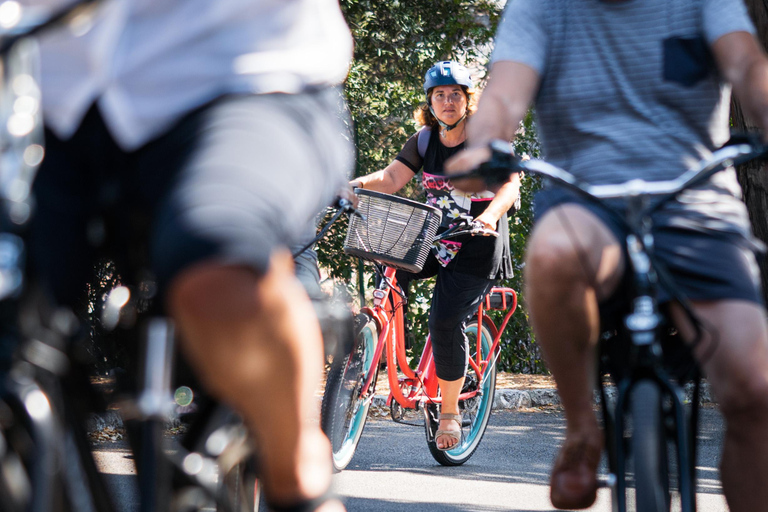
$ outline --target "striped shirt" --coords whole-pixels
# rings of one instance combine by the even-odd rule
[[[509,0],[497,36],[492,61],[512,61],[529,65],[542,79],[534,106],[545,159],[594,184],[616,183],[639,177],[650,181],[674,178],[728,140],[730,87],[721,80],[709,49],[719,37],[735,31],[755,32],[742,0],[631,0],[615,3],[592,0]],[[734,170],[720,173],[700,189],[689,191],[667,210],[679,213],[683,209],[696,227],[747,233],[749,224]]]

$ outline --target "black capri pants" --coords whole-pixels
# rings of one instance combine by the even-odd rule
[[[442,266],[436,258],[430,255],[422,270],[418,274],[399,270],[396,275],[397,281],[406,293],[410,282],[436,276],[436,282],[433,292],[428,322],[437,375],[441,380],[454,381],[463,378],[467,369],[469,353],[468,339],[464,332],[466,321],[477,309],[481,301],[497,281],[463,273],[459,273]]]

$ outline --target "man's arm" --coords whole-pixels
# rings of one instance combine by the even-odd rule
[[[753,35],[747,32],[732,32],[721,37],[714,42],[712,49],[717,66],[723,76],[732,84],[734,93],[740,102],[745,112],[762,130],[764,141],[768,142],[768,58],[758,42]]]
[[[520,122],[524,117],[538,90],[540,77],[534,69],[524,64],[507,61],[497,61],[492,67],[487,85],[480,99],[477,110],[468,121],[467,134],[468,143],[467,150],[459,153],[446,162],[445,167],[447,174],[453,174],[473,169],[490,157],[488,143],[494,139],[509,141],[513,139]],[[455,180],[454,185],[459,189],[471,191],[480,191],[486,188],[482,180]]]
[[[490,73],[488,83],[481,96],[477,111],[468,122],[468,149],[481,147],[485,148],[492,139],[511,141],[536,94],[539,84],[539,77],[537,72],[527,65],[515,62],[505,61],[499,61],[494,64]]]

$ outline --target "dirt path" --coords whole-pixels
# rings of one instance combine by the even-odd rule
[[[503,372],[497,372],[496,389],[519,389],[523,390],[540,389],[554,389],[555,385],[552,377],[547,375],[539,375],[519,374]],[[386,371],[386,368],[382,368],[379,373],[376,388],[376,395],[389,395],[389,384]],[[321,394],[324,387],[324,382],[318,393]]]

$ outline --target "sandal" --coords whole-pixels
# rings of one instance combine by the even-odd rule
[[[437,430],[434,437],[436,448],[441,451],[448,451],[454,449],[461,441],[462,433],[461,429],[463,425],[462,422],[462,416],[459,414],[441,413],[439,416],[439,420],[453,420],[458,424],[460,428],[458,431],[454,430]],[[441,436],[445,436],[450,438],[456,442],[449,447],[442,448],[437,445],[437,439]]]

